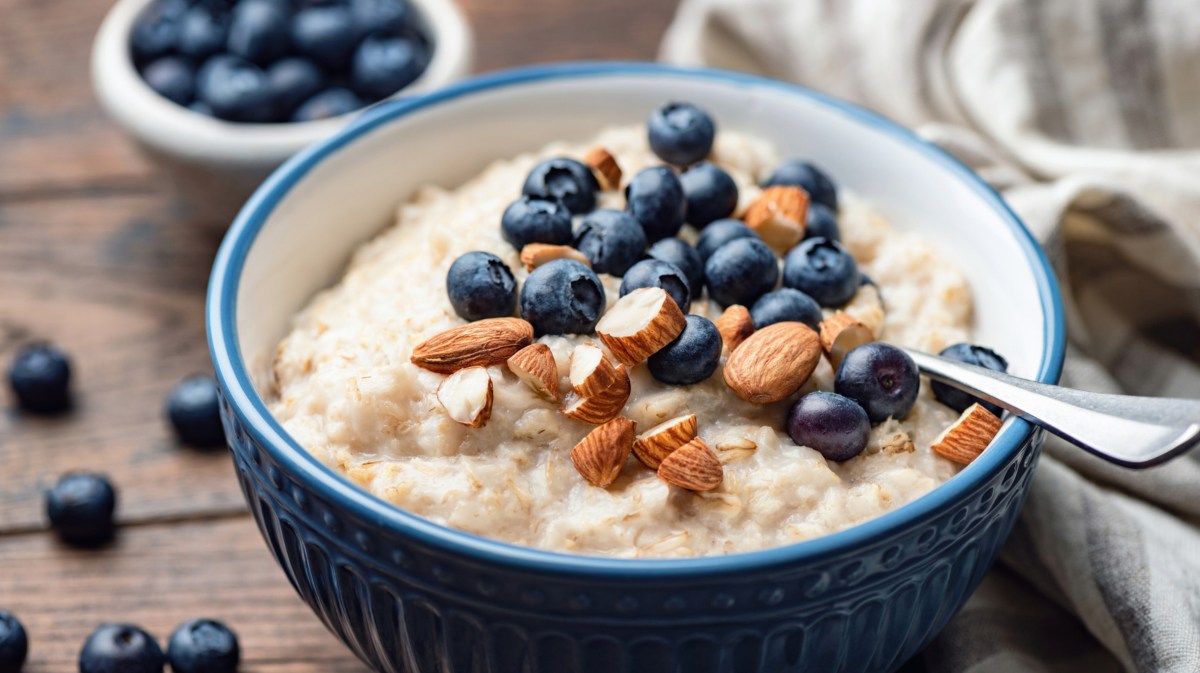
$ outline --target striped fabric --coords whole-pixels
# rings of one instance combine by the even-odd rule
[[[1200,0],[685,0],[663,43],[662,59],[675,63],[735,68],[799,82],[871,106],[949,149],[997,187],[1041,239],[1055,266],[1065,294],[1071,346],[1063,383],[1088,390],[1200,398]],[[1200,672],[1200,455],[1187,456],[1161,468],[1137,473],[1110,466],[1056,440],[1050,440],[1022,517],[997,566],[965,608],[910,669],[938,673],[1013,673]]]

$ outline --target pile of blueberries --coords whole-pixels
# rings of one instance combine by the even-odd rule
[[[240,655],[236,636],[223,623],[199,618],[181,625],[170,638],[166,656],[152,637],[138,627],[125,624],[107,624],[100,627],[88,638],[80,654],[80,673],[161,673],[165,662],[169,662],[176,673],[234,673]],[[117,491],[105,475],[86,472],[73,472],[63,475],[46,494],[45,508],[51,526],[63,542],[77,548],[98,548],[110,542],[116,534]],[[8,382],[17,404],[27,413],[42,415],[63,415],[74,406],[71,391],[72,365],[67,353],[52,344],[41,343],[24,347],[16,355],[8,371]],[[180,444],[203,449],[224,446],[225,436],[219,413],[219,398],[216,383],[210,375],[194,375],[183,380],[171,391],[166,404],[166,416]],[[28,636],[22,624],[11,614],[0,609],[0,673],[17,673],[25,662],[28,650]]]
[[[539,334],[591,334],[605,307],[605,292],[597,272],[622,277],[621,296],[641,287],[662,287],[685,313],[704,290],[720,306],[747,305],[756,330],[781,321],[801,322],[818,331],[824,307],[839,308],[851,300],[863,284],[872,284],[840,241],[838,187],[824,171],[808,162],[789,159],[776,168],[761,186],[796,186],[809,194],[805,238],[780,259],[742,220],[730,219],[738,203],[738,186],[728,173],[708,160],[717,130],[709,113],[689,103],[670,103],[652,112],[647,125],[650,149],[666,164],[643,169],[628,181],[625,210],[595,209],[599,182],[588,165],[563,156],[538,163],[526,177],[522,196],[508,207],[500,220],[503,237],[518,250],[531,243],[574,246],[592,265],[568,259],[557,259],[533,269],[518,293],[513,273],[497,255],[476,250],[456,259],[447,276],[447,290],[456,314],[468,321],[511,315],[517,309]],[[794,442],[817,449],[830,460],[845,461],[865,449],[871,424],[908,415],[920,389],[917,366],[900,348],[876,341],[853,350],[836,371],[835,393],[812,393],[800,399],[789,412],[786,425]],[[695,384],[711,377],[719,362],[723,341],[709,319],[690,313],[680,337],[647,360],[648,370],[658,381],[675,385]],[[1004,359],[986,349],[961,343],[942,354],[1003,371]],[[941,384],[934,389],[940,400],[962,411],[975,399]],[[694,247],[676,236],[687,223],[699,232]]]
[[[202,114],[234,122],[264,123],[310,121],[345,114],[391,95],[418,79],[430,62],[432,47],[409,0],[154,0],[137,19],[131,33],[131,53],[144,81],[161,96]]]

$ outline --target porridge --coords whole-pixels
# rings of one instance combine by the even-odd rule
[[[853,366],[888,367],[899,351],[884,342],[936,352],[969,340],[972,308],[969,286],[951,262],[919,235],[896,229],[862,200],[842,189],[828,211],[841,246],[811,236],[797,246],[806,228],[828,227],[805,213],[829,181],[804,190],[782,178],[759,183],[782,163],[769,144],[726,131],[681,176],[663,163],[690,164],[685,140],[656,137],[653,116],[648,141],[645,127],[610,128],[585,145],[552,144],[536,152],[498,161],[456,189],[425,186],[398,208],[395,225],[358,249],[339,284],[319,294],[296,316],[274,359],[270,409],[299,444],[370,493],[435,522],[515,544],[571,553],[628,557],[678,557],[750,551],[827,535],[881,515],[925,494],[954,475],[982,446],[964,448],[941,433],[985,418],[985,446],[999,421],[967,400],[948,407],[912,369],[900,400],[861,391],[883,377],[852,381]],[[825,263],[854,265],[852,285],[831,281]],[[698,283],[688,261],[699,249],[710,277]],[[763,272],[747,273],[763,250],[772,251]],[[650,247],[651,262],[637,262],[657,237],[673,242]],[[822,306],[797,290],[776,287],[806,287]],[[727,218],[744,218],[752,234]]]

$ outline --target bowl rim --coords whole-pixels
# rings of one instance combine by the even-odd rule
[[[792,84],[747,74],[711,69],[684,68],[650,63],[617,61],[567,63],[520,68],[472,78],[425,96],[388,102],[367,112],[340,133],[297,154],[271,175],[242,209],[220,247],[211,275],[206,308],[208,338],[216,375],[248,433],[284,467],[309,482],[335,509],[343,508],[356,517],[444,553],[466,557],[495,566],[533,572],[624,580],[659,581],[747,573],[816,561],[868,546],[896,530],[917,525],[981,486],[1013,460],[1033,432],[1033,426],[1020,417],[1009,420],[988,451],[953,478],[917,500],[859,525],[814,539],[751,552],[680,559],[624,559],[567,554],[514,545],[443,526],[406,511],[361,489],[305,451],[271,414],[252,383],[237,342],[236,303],[240,274],[255,238],[276,205],[309,170],[347,144],[404,115],[479,92],[542,81],[612,76],[694,78],[775,89],[811,99],[859,122],[887,132],[931,158],[969,186],[1006,221],[1023,250],[1043,305],[1044,341],[1037,381],[1055,383],[1061,372],[1065,351],[1065,331],[1062,301],[1051,266],[1034,237],[994,189],[953,156],[885,117],[856,105]]]

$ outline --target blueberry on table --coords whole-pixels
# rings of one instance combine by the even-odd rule
[[[20,621],[13,614],[0,609],[0,671],[7,673],[15,673],[21,669],[27,657],[28,651],[28,639],[26,631]]]
[[[696,250],[684,241],[678,238],[671,237],[663,239],[651,245],[647,252],[648,257],[670,263],[682,270],[687,278],[693,299],[702,291],[704,284],[704,264]]]
[[[337,87],[332,87],[322,91],[311,97],[299,106],[292,114],[291,121],[296,122],[306,122],[335,117],[350,113],[363,107],[366,103],[353,92],[348,89]]]
[[[27,411],[46,414],[58,413],[67,410],[71,403],[70,388],[71,368],[69,359],[61,349],[49,344],[37,344],[26,347],[17,353],[9,369],[9,384],[20,407]]]
[[[341,5],[317,5],[303,8],[292,17],[291,39],[294,50],[314,61],[332,69],[344,67],[348,63],[358,44],[360,35],[350,9]]]
[[[513,273],[504,261],[492,253],[481,251],[472,251],[464,254],[455,260],[447,273],[446,282],[447,291],[452,307],[461,318],[468,321],[511,316],[516,305],[517,287]]]
[[[508,206],[501,217],[501,229],[504,239],[519,250],[531,243],[542,243],[556,245],[569,245],[573,239],[571,212],[559,201],[523,196]]]
[[[353,56],[352,71],[352,80],[355,90],[364,97],[372,101],[388,97],[415,81],[425,69],[429,61],[429,50],[424,41],[413,35],[392,36],[388,35],[377,35],[366,38],[358,47]]]
[[[139,627],[128,624],[105,624],[96,629],[86,640],[80,654],[79,663],[79,673],[162,673],[165,661],[162,651],[154,638]]]
[[[762,241],[756,238],[738,238],[722,246],[711,255],[705,265],[705,278],[710,297],[724,307],[736,304],[751,305],[760,297],[774,288],[778,277],[777,259],[774,252]]]
[[[531,323],[537,335],[556,334],[586,334],[591,333],[602,314],[606,303],[605,291],[599,277],[583,263],[567,259],[556,259],[534,269],[525,280],[520,293],[520,311],[522,318]]]
[[[197,98],[211,108],[215,116],[226,120],[242,122],[268,122],[273,120],[275,113],[270,86],[266,75],[259,67],[239,57],[226,54],[211,57],[202,67],[197,77]]]
[[[807,209],[806,219],[805,238],[823,238],[834,241],[840,241],[840,228],[836,213],[822,204],[816,203],[810,203]]]
[[[682,186],[674,170],[666,166],[655,166],[644,169],[633,176],[625,190],[626,202],[626,209],[643,227],[647,240],[652,242],[676,235],[684,223],[686,204]]]
[[[157,0],[145,8],[138,16],[132,25],[130,39],[130,49],[136,62],[143,63],[170,53],[176,46],[182,21],[188,7],[186,0]]]
[[[275,62],[266,71],[273,100],[277,110],[290,113],[299,105],[325,88],[326,82],[321,70],[309,60],[301,57],[288,57]]]
[[[1006,372],[1008,367],[1007,360],[992,350],[985,347],[964,343],[956,343],[942,350],[938,355],[961,362],[982,367],[999,372]],[[978,403],[996,415],[1001,415],[1003,409],[998,406],[980,399],[966,392],[934,380],[931,385],[932,391],[937,400],[958,412],[964,411],[974,403]]]
[[[180,22],[176,48],[180,54],[195,59],[203,59],[221,51],[226,44],[228,32],[228,19],[223,15],[218,15],[208,7],[197,5],[188,9]]]
[[[68,544],[79,547],[92,547],[99,546],[111,540],[115,532],[114,514],[116,503],[116,492],[105,476],[91,473],[71,473],[64,475],[46,494],[46,510],[51,526],[62,540]]]
[[[190,60],[177,56],[165,56],[151,62],[143,69],[142,74],[143,79],[151,89],[168,100],[180,105],[188,105],[194,96],[196,75]]]
[[[716,250],[725,244],[738,238],[758,238],[758,235],[740,220],[734,219],[719,219],[711,223],[701,230],[696,242],[695,248],[701,259],[706,262]]]
[[[243,0],[235,5],[231,17],[226,43],[226,49],[230,54],[241,57],[261,66],[265,65],[285,55],[289,51],[291,23],[290,18],[281,4],[267,0]]]
[[[801,322],[818,332],[823,318],[821,309],[817,302],[803,292],[790,288],[781,288],[762,295],[750,308],[750,314],[756,330],[780,322]]]
[[[176,629],[169,639],[166,657],[171,666],[172,673],[236,673],[240,658],[240,648],[236,634],[223,623],[209,619],[194,619],[183,624]]]
[[[595,194],[599,189],[599,185],[591,169],[580,162],[570,158],[560,157],[545,160],[537,164],[528,175],[523,187],[523,194],[530,197],[553,200],[559,200],[574,214],[587,213],[595,207]]]
[[[882,342],[872,342],[853,349],[843,359],[835,374],[835,391],[861,405],[872,423],[879,423],[890,417],[901,419],[907,416],[915,402],[919,389],[919,371],[913,360],[899,348]]]
[[[859,404],[841,395],[822,391],[805,394],[789,410],[786,421],[787,433],[798,446],[805,446],[820,452],[827,460],[842,462],[859,455],[866,448],[870,432],[870,422],[867,414]]]
[[[166,415],[175,432],[177,438],[182,444],[196,448],[206,448],[221,447],[225,446],[225,435],[220,416],[220,399],[217,385],[212,376],[197,374],[184,379],[169,393],[166,405]]]
[[[824,307],[840,307],[852,299],[860,286],[860,276],[857,264],[852,255],[838,242],[823,238],[812,238],[803,241],[787,253],[784,259],[783,285],[805,292]]]
[[[710,153],[715,137],[715,126],[711,118],[706,112],[691,104],[671,102],[656,110],[650,115],[648,123],[648,137],[651,148],[655,154],[666,162],[679,166],[687,166],[703,159]]]
[[[637,289],[648,287],[662,288],[675,302],[685,315],[690,308],[691,296],[690,284],[684,272],[676,265],[656,259],[646,259],[636,263],[625,273],[620,286],[620,296],[624,296]]]
[[[595,272],[621,276],[641,258],[646,248],[647,243],[643,229],[632,216],[622,211],[603,209],[592,212],[584,217],[575,235],[574,246],[587,257]]]
[[[778,186],[796,186],[801,188],[809,195],[811,202],[820,204],[836,212],[838,208],[838,193],[837,186],[825,172],[811,163],[798,160],[789,160],[782,163],[768,178],[763,184],[763,187]]]
[[[696,315],[687,315],[684,329],[677,338],[648,358],[647,363],[651,375],[658,381],[673,385],[688,385],[698,383],[707,379],[713,374],[720,359],[722,348],[721,336],[715,325],[709,319]]]
[[[411,29],[413,22],[413,13],[408,0],[350,0],[349,7],[357,29],[362,36],[372,32],[382,32],[392,34],[397,34]]]
[[[688,223],[698,228],[702,228],[714,221],[730,216],[736,208],[738,201],[738,189],[736,184],[726,171],[709,162],[700,162],[683,172],[680,178],[686,201],[686,218]]]

